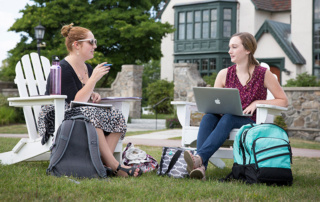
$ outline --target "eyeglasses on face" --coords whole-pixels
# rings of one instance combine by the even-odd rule
[[[81,40],[78,40],[78,42],[87,41],[92,45],[95,45],[93,44],[97,45],[97,40],[95,39],[85,39]]]

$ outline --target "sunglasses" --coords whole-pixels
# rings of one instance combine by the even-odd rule
[[[97,45],[97,40],[95,39],[85,39],[81,40],[78,40],[78,42],[87,41],[92,45],[95,45],[93,44]]]

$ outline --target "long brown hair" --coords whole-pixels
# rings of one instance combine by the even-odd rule
[[[80,27],[77,26],[73,27],[73,23],[72,23],[68,25],[64,25],[61,30],[61,34],[65,37],[65,44],[67,48],[67,49],[70,53],[72,50],[72,44],[76,41],[84,39],[87,37],[87,33],[91,31],[90,30],[86,28]]]
[[[258,61],[253,56],[257,48],[257,44],[256,40],[253,35],[247,32],[240,32],[231,36],[231,38],[238,36],[241,39],[242,43],[242,44],[246,50],[250,52],[248,56],[248,70],[249,78],[246,83],[246,84],[250,81],[251,77],[251,75],[249,71],[249,67],[252,65],[259,65]]]

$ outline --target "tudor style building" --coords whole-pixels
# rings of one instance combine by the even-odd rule
[[[161,13],[161,21],[171,23],[177,30],[163,39],[161,46],[163,56],[161,60],[161,78],[173,81],[173,63],[196,63],[201,76],[209,75],[231,65],[230,58],[228,52],[228,44],[231,35],[237,32],[248,32],[254,35],[257,40],[258,46],[255,56],[260,62],[265,62],[269,64],[273,73],[277,74],[280,83],[285,84],[288,79],[297,77],[295,75],[305,72],[315,75],[320,79],[320,0],[212,0],[208,1],[194,0],[167,0],[165,5]]]

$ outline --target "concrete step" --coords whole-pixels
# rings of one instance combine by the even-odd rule
[[[140,124],[138,123],[147,124],[153,124],[154,122],[154,125],[157,121],[157,124],[165,124],[166,120],[164,119],[156,119],[158,120],[154,119],[131,119],[131,123],[134,124]]]
[[[131,123],[128,123],[127,125],[128,129],[134,129],[149,130],[162,129],[166,129],[165,123],[165,119],[131,119]]]

